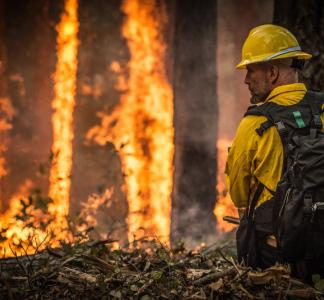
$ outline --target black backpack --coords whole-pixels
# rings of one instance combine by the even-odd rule
[[[322,130],[323,125],[320,117],[324,100],[324,93],[308,91],[299,103],[289,106],[282,106],[271,102],[267,102],[261,105],[250,107],[245,115],[262,115],[268,119],[255,131],[261,136],[269,127],[276,126],[282,141],[284,153],[284,161],[281,179],[278,184],[272,200],[273,205],[269,205],[272,211],[272,220],[273,232],[276,236],[278,245],[282,252],[285,262],[295,262],[299,260],[324,260],[324,134]]]

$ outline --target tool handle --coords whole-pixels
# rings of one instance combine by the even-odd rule
[[[229,216],[225,216],[224,215],[223,220],[229,223],[239,225],[240,223],[240,219],[236,217]]]

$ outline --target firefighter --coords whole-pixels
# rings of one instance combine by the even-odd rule
[[[241,256],[247,263],[253,267],[267,268],[282,260],[281,253],[275,237],[271,231],[271,216],[268,212],[263,214],[262,209],[267,206],[267,202],[273,197],[282,174],[283,164],[283,146],[278,131],[275,127],[268,128],[261,137],[256,131],[267,120],[264,116],[248,115],[241,120],[231,147],[229,151],[225,172],[227,177],[227,183],[230,195],[232,200],[239,211],[240,216],[244,215],[246,207],[254,201],[256,202],[256,210],[260,208],[260,214],[259,219],[264,227],[268,227],[264,231],[256,229],[254,233],[249,233],[250,239],[254,239],[254,245],[250,245]],[[303,68],[305,60],[311,59],[311,55],[302,51],[294,35],[285,28],[267,23],[251,30],[242,48],[242,60],[235,68],[247,70],[244,82],[248,87],[251,94],[250,103],[255,104],[271,102],[286,106],[295,104],[302,100],[307,90],[305,85],[298,81],[298,72]],[[243,226],[248,226],[241,217],[242,228],[239,228],[237,235],[238,255],[241,250],[240,245],[242,236],[246,238],[246,230]],[[322,122],[324,118],[322,113]]]

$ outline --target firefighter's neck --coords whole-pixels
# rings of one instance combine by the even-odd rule
[[[298,82],[298,72],[294,69],[285,65],[277,65],[277,75],[271,82],[271,90],[272,90],[277,87],[284,85],[286,85],[296,83]]]
[[[261,92],[253,94],[250,100],[251,104],[256,104],[265,102],[272,91],[274,89],[277,87],[290,84],[297,83],[298,81],[298,73],[296,69],[292,68],[284,62],[279,61],[277,62],[272,62],[266,63],[262,65],[264,69],[265,74],[263,88]]]

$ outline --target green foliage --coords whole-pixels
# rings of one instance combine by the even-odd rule
[[[312,276],[312,280],[314,284],[314,287],[318,290],[322,292],[324,292],[324,278],[323,280],[319,274],[313,274]]]

